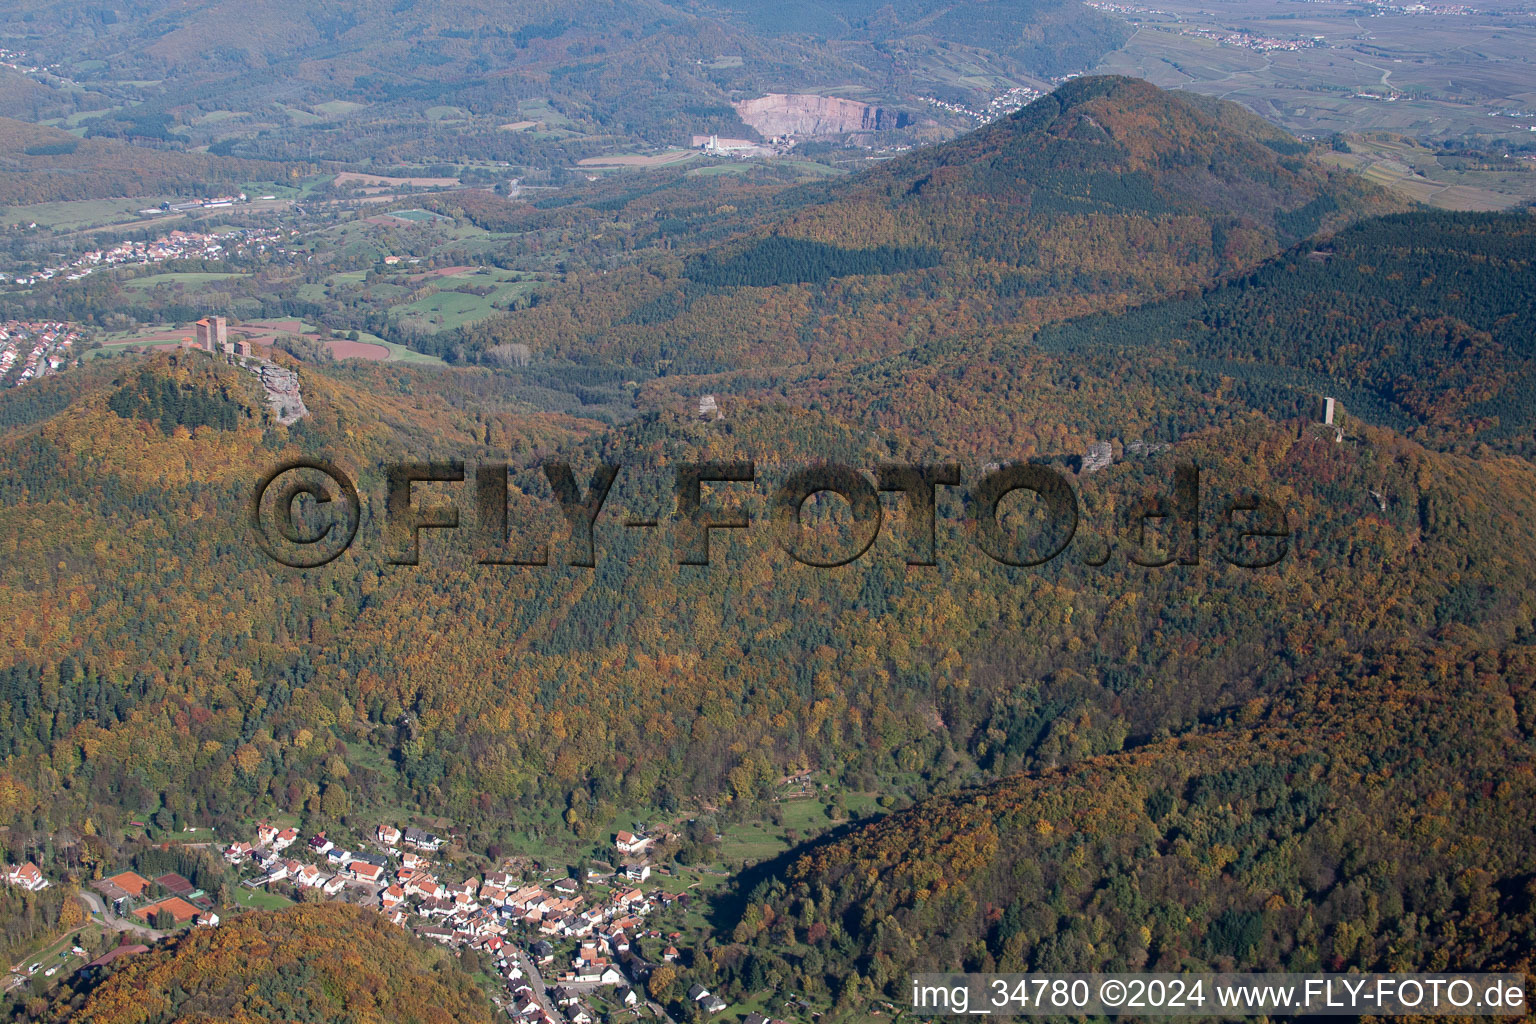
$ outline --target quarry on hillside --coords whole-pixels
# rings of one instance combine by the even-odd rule
[[[911,122],[907,113],[890,110],[853,100],[809,94],[784,94],[770,93],[760,98],[734,103],[740,118],[765,137],[788,135],[817,136],[844,134],[852,132],[889,130],[907,126]]]

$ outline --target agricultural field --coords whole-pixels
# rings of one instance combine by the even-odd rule
[[[391,342],[369,332],[359,332],[362,343],[383,348],[389,353],[385,361],[406,363],[431,367],[441,367],[446,364],[438,357],[415,351],[397,343]],[[338,359],[346,356],[338,354]]]
[[[510,302],[528,296],[535,286],[533,281],[513,272],[490,270],[486,275],[473,271],[433,279],[438,291],[413,301],[391,307],[391,313],[426,321],[432,331],[453,329],[494,315]],[[465,285],[474,286],[490,286],[493,290],[483,296],[451,289]]]
[[[193,272],[181,273],[171,272],[136,278],[124,282],[123,287],[142,291],[162,285],[185,288],[191,288],[210,283],[239,278],[245,275],[233,272]]]
[[[146,221],[137,211],[156,207],[171,197],[164,196],[145,196],[116,199],[95,199],[0,207],[0,225],[36,223],[40,227],[61,231],[101,228]]]
[[[591,169],[610,169],[614,168],[649,169],[677,166],[696,158],[700,155],[698,151],[685,149],[672,149],[656,154],[623,154],[608,156],[585,158],[577,162],[579,167]]]
[[[356,185],[368,187],[372,186],[391,187],[454,187],[460,184],[459,179],[447,177],[395,177],[351,171],[337,173],[332,182],[338,186]]]
[[[557,110],[546,99],[531,99],[521,101],[518,105],[519,117],[550,127],[559,128],[573,128],[575,123]]]
[[[1536,201],[1536,160],[1510,160],[1505,167],[1487,170],[1463,170],[1445,166],[1446,160],[1434,151],[1402,137],[1374,135],[1369,137],[1349,136],[1347,142],[1349,152],[1331,152],[1323,155],[1323,161],[1360,173],[1368,179],[1432,207],[1443,209],[1485,211],[1505,209],[1517,204]]]
[[[337,99],[314,105],[313,109],[318,113],[331,117],[340,117],[366,108],[368,104],[352,101]]]
[[[1094,71],[1140,77],[1169,89],[1187,89],[1238,102],[1295,133],[1324,137],[1340,131],[1383,131],[1437,139],[1471,134],[1518,144],[1535,139],[1536,116],[1509,116],[1509,112],[1536,109],[1536,24],[1498,9],[1463,15],[1380,13],[1367,16],[1356,7],[1320,3],[1282,12],[1263,0],[1225,0],[1214,5],[1176,0],[1134,13],[1117,13],[1137,29],[1125,46],[1105,56]]]
[[[379,216],[412,223],[428,223],[446,219],[439,214],[420,209],[406,209],[393,211]]]

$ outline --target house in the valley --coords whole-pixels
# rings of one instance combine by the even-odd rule
[[[382,883],[385,877],[384,868],[361,860],[354,860],[348,864],[347,869],[355,879],[372,884]]]
[[[403,839],[404,843],[419,850],[437,851],[443,844],[443,840],[436,835],[414,827],[407,827],[404,832]]]
[[[653,838],[624,831],[619,831],[616,836],[615,845],[618,852],[627,856],[633,856],[643,853],[655,843]]]

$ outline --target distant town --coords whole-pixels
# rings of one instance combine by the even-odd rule
[[[102,268],[141,266],[186,259],[222,260],[232,256],[269,254],[286,252],[279,243],[286,236],[279,230],[256,230],[243,228],[214,232],[174,230],[152,241],[123,241],[109,248],[88,251],[70,261],[33,270],[0,272],[0,284],[27,287],[57,278],[73,281],[82,279]]]
[[[76,325],[53,321],[25,321],[13,320],[0,323],[0,387],[21,385],[57,372],[77,354],[81,335]]]
[[[1257,34],[1246,31],[1202,28],[1184,28],[1179,30],[1182,35],[1215,40],[1223,45],[1247,49],[1262,53],[1276,51],[1296,51],[1326,46],[1326,40],[1324,36],[1300,37],[1281,37]]]
[[[980,124],[988,123],[1015,112],[1044,95],[1041,91],[1023,86],[1016,86],[995,97],[980,109],[926,95],[919,98],[923,101],[944,110],[972,118]]]

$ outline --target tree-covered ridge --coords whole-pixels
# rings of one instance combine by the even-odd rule
[[[1150,352],[1173,352],[1185,364],[1254,389],[1255,405],[1266,407],[1258,392],[1268,385],[1284,392],[1330,390],[1360,401],[1358,412],[1410,429],[1432,443],[1451,444],[1473,440],[1497,441],[1529,454],[1536,447],[1536,216],[1426,212],[1367,220],[1314,243],[1308,243],[1197,298],[1168,300],[1114,315],[1098,315],[1042,329],[1034,341],[1048,351],[1077,355],[1107,350],[1129,360]]]
[[[741,210],[724,202],[700,214],[698,231],[665,236],[626,268],[580,275],[543,293],[534,306],[463,329],[455,343],[468,359],[506,342],[524,344],[544,358],[630,365],[669,374],[828,364],[897,353],[930,339],[1008,324],[1039,325],[1207,286],[1221,275],[1248,270],[1303,236],[1368,214],[1402,208],[1379,191],[1310,160],[1305,145],[1232,105],[1169,92],[1135,80],[1109,77],[1074,80],[1016,114],[946,144],[915,151],[846,180],[791,188]],[[649,202],[637,202],[628,217],[644,218]]]
[[[1187,736],[919,804],[800,859],[782,880],[759,887],[737,936],[788,960],[790,983],[893,998],[909,973],[937,962],[983,971],[1439,970],[1531,970],[1536,940],[1536,854],[1528,840],[1536,823],[1536,652],[1524,644],[1489,651],[1406,643],[1390,653],[1344,658],[1283,696],[1252,700]]]
[[[1084,452],[1095,440],[1173,439],[1239,421],[1256,409],[1275,420],[1319,419],[1324,395],[1341,400],[1346,432],[1358,421],[1391,427],[1437,449],[1473,454],[1483,442],[1501,451],[1529,452],[1533,422],[1527,411],[1530,338],[1528,236],[1533,221],[1526,215],[1424,213],[1385,217],[1302,245],[1205,293],[1164,299],[1120,313],[1100,313],[1036,329],[1021,325],[934,331],[912,347],[881,358],[740,373],[730,384],[713,379],[710,389],[802,405],[870,430],[917,431],[938,447],[981,458],[1003,450],[1025,458]],[[648,386],[648,402],[681,401],[700,385],[686,378],[661,378]]]
[[[242,182],[314,173],[311,165],[299,163],[284,165],[260,161],[135,146],[117,140],[94,138],[83,140],[58,129],[0,117],[0,206],[124,196],[208,194],[223,190],[236,190]]]
[[[957,503],[941,519],[942,572],[905,569],[894,519],[876,550],[851,571],[796,570],[763,532],[721,544],[712,569],[678,569],[669,544],[646,543],[614,525],[621,515],[669,514],[674,464],[683,459],[757,459],[764,484],[747,506],[761,522],[768,488],[791,466],[832,458],[867,470],[885,459],[964,455],[972,482],[987,436],[947,450],[782,404],[735,404],[721,425],[660,413],[594,437],[552,419],[499,410],[493,374],[470,370],[447,381],[404,369],[305,371],[313,417],[289,432],[265,426],[167,436],[147,422],[137,429],[105,408],[105,388],[63,413],[6,437],[0,606],[14,630],[12,672],[6,676],[4,813],[31,829],[92,814],[106,828],[157,805],[198,820],[231,821],[281,808],[322,825],[386,800],[442,809],[482,842],[505,841],[558,807],[579,836],[623,805],[664,805],[701,793],[750,807],[775,771],[807,764],[914,795],[1120,749],[1133,737],[1186,729],[1203,716],[1291,688],[1361,636],[1425,636],[1456,629],[1490,640],[1528,627],[1529,545],[1513,544],[1496,509],[1523,508],[1532,492],[1528,465],[1439,456],[1380,431],[1343,447],[1301,425],[1238,415],[1158,457],[1132,458],[1083,481],[1084,539],[1116,533],[1133,495],[1164,489],[1175,458],[1199,461],[1211,486],[1251,486],[1282,500],[1299,530],[1293,556],[1273,572],[1227,570],[1211,548],[1194,573],[1082,565],[1086,547],[1037,572],[1006,570],[977,553]],[[429,537],[419,570],[385,566],[378,528],[383,463],[405,457],[507,459],[516,465],[514,520],[532,531],[559,520],[535,464],[556,456],[576,462],[581,480],[599,456],[627,467],[609,503],[597,570],[566,569],[558,529],[547,570],[486,569]],[[293,587],[243,534],[251,485],[281,459],[305,451],[341,460],[359,482],[371,520],[357,549],[321,574],[325,587]],[[71,522],[68,533],[38,534],[37,522]]]
[[[371,909],[343,904],[305,905],[282,911],[246,913],[216,928],[194,928],[154,950],[121,960],[102,984],[53,1008],[53,1020],[102,1024],[169,1024],[173,1022],[230,1022],[349,1021],[364,1024],[488,1024],[494,1013],[484,993],[446,951],[409,936]]]
[[[769,817],[782,777],[802,770],[903,812],[808,855],[687,963],[690,979],[739,994],[780,986],[857,1001],[936,955],[961,966],[1318,965],[1500,966],[1530,947],[1530,643],[1536,609],[1536,471],[1529,460],[1376,414],[1392,404],[1369,389],[1393,374],[1420,378],[1426,411],[1508,394],[1528,299],[1469,269],[1482,261],[1524,281],[1529,222],[1511,218],[1385,220],[1246,272],[1278,249],[1283,220],[1351,208],[1345,192],[1302,188],[1240,223],[1178,211],[1181,150],[1262,170],[1286,142],[1255,131],[1257,149],[1220,151],[1222,118],[1137,87],[1096,113],[1097,82],[1009,146],[1078,145],[1085,176],[1036,188],[1015,171],[985,172],[998,150],[869,191],[884,170],[834,190],[777,191],[736,221],[730,189],[699,190],[687,215],[719,220],[701,263],[747,273],[754,252],[783,284],[691,279],[688,246],[586,277],[512,318],[548,332],[530,365],[431,372],[399,365],[305,365],[302,384],[312,415],[289,428],[252,413],[221,423],[217,398],[259,409],[252,376],[195,352],[103,360],[0,399],[0,613],[9,628],[0,673],[0,814],[20,850],[44,849],[62,825],[240,826],[281,813],[306,830],[371,830],[383,811],[446,816],[475,855],[609,843],[609,825],[623,815]],[[889,501],[880,540],[859,563],[829,572],[795,564],[769,539],[767,497],[792,469],[829,459],[868,473],[881,462],[960,462],[963,484],[941,490],[937,567],[906,563],[904,500]],[[426,530],[420,567],[390,564],[381,526],[386,465],[447,458],[512,464],[511,546],[549,536],[550,565],[527,569],[478,562],[471,484],[419,487],[417,503],[454,499],[462,519],[456,540]],[[336,461],[362,490],[364,523],[353,551],[312,574],[283,570],[264,557],[245,528],[252,485],[273,466],[301,454]],[[1050,465],[1077,493],[1083,520],[1062,558],[1036,569],[1008,569],[980,553],[969,493],[988,461]],[[1387,327],[1344,397],[1343,439],[1317,424],[1317,402],[1351,366],[1320,332],[1295,359],[1262,311],[1311,315],[1287,281],[1346,260],[1358,269],[1329,307]],[[1268,343],[1275,366],[1252,364],[1220,315],[1172,336],[1037,333],[1039,325],[1183,288],[1188,309],[1224,263],[1238,251],[1232,318]],[[754,460],[757,481],[711,488],[711,502],[739,494],[754,529],[713,535],[709,568],[676,564],[673,481],[680,462]],[[1158,538],[1136,518],[1189,462],[1199,465],[1205,501],[1199,564],[1145,569],[1129,556]],[[624,467],[598,527],[598,566],[576,569],[542,463],[559,458],[585,483],[599,461]],[[1223,502],[1241,493],[1274,499],[1291,531],[1286,558],[1258,571],[1226,564],[1236,541]],[[475,198],[477,213],[584,236],[605,214],[591,205],[519,212]],[[557,381],[613,421],[538,413],[530,397]],[[0,905],[38,936],[58,929],[48,903]],[[614,197],[622,217],[679,210],[637,189]],[[1104,166],[1136,191],[1092,210]],[[312,995],[258,982],[263,992],[325,1017]],[[467,348],[519,341],[497,326],[464,334]],[[848,542],[834,515],[811,514],[818,540]],[[1108,440],[1113,463],[1081,473],[1087,445]],[[718,396],[724,419],[699,418],[702,393]],[[1453,319],[1415,336],[1436,304]],[[628,517],[661,519],[655,533],[625,529]]]
[[[1131,737],[1184,729],[1206,713],[1291,686],[1359,637],[1473,637],[1485,648],[1528,628],[1529,545],[1516,542],[1531,485],[1524,461],[1436,453],[1351,420],[1344,445],[1310,427],[1317,395],[1293,389],[1256,418],[1256,387],[1211,387],[1206,371],[1181,365],[1177,352],[1050,351],[1012,334],[936,341],[905,358],[798,376],[749,398],[724,397],[729,419],[711,426],[672,413],[697,395],[640,394],[651,413],[622,429],[528,412],[507,394],[518,373],[466,370],[439,376],[387,365],[304,370],[312,417],[289,430],[247,419],[236,429],[165,433],[153,422],[121,419],[107,404],[124,382],[106,361],[8,396],[0,500],[0,604],[15,635],[5,681],[3,805],[17,820],[40,826],[96,812],[105,827],[162,802],[191,817],[243,816],[271,807],[333,817],[384,798],[447,808],[486,838],[517,828],[533,808],[574,809],[577,828],[617,805],[712,792],[751,802],[763,767],[836,764],[845,779],[886,779],[910,794],[1118,749]],[[510,459],[548,522],[547,485],[532,467],[552,457],[625,464],[610,513],[667,514],[672,466],[681,458],[756,458],[767,482],[784,466],[833,457],[866,470],[887,458],[985,460],[1074,456],[1097,437],[1180,441],[1172,453],[1123,461],[1081,482],[1088,532],[1112,533],[1132,494],[1165,486],[1172,459],[1199,460],[1210,482],[1275,489],[1302,532],[1278,579],[1201,568],[1195,600],[1183,575],[1078,566],[1078,553],[1036,574],[1015,574],[980,559],[954,512],[944,520],[945,572],[906,571],[888,538],[853,572],[794,571],[763,536],[707,574],[680,573],[666,548],[606,533],[599,570],[543,570],[431,569],[442,553],[430,539],[422,572],[384,568],[377,536],[328,572],[329,590],[289,588],[239,529],[250,485],[281,459],[305,451],[342,460],[375,507],[383,462],[404,457]],[[158,355],[149,380],[174,377],[212,359]],[[1012,636],[1023,655],[998,659]]]
[[[227,369],[220,373],[217,364],[200,356],[185,355],[167,360],[167,368],[182,369],[181,373],[172,374],[144,368],[129,376],[107,400],[107,407],[120,417],[157,423],[163,433],[170,436],[179,425],[189,430],[204,426],[226,431],[235,430],[242,421],[257,415],[252,407],[244,403],[254,390],[248,381],[235,379],[238,371]]]
[[[724,257],[706,252],[688,264],[686,275],[691,282],[714,287],[765,287],[782,284],[802,283],[823,284],[837,277],[899,273],[936,266],[941,258],[939,250],[931,246],[917,247],[880,246],[869,248],[849,248],[800,239],[775,236],[761,241],[739,253]]]

